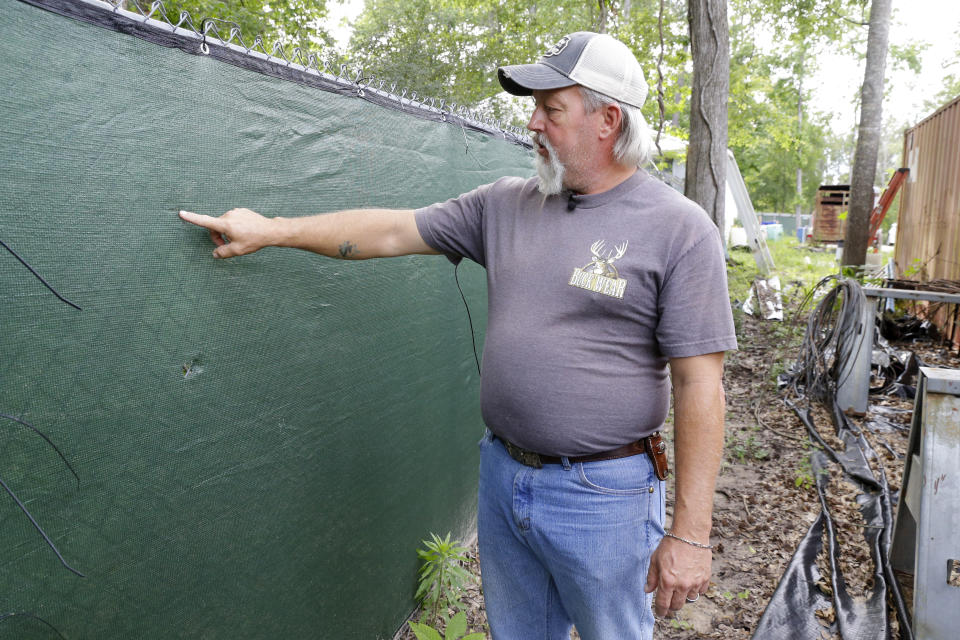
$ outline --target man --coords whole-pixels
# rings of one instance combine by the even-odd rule
[[[710,578],[712,497],[722,451],[724,402],[721,379],[723,351],[736,348],[718,230],[700,208],[637,168],[649,160],[651,143],[640,109],[648,92],[638,62],[626,46],[607,35],[579,32],[564,38],[535,64],[501,67],[498,79],[509,93],[534,96],[535,107],[528,125],[535,143],[537,179],[504,178],[454,199],[415,211],[379,210],[348,211],[297,219],[269,218],[238,208],[216,218],[181,212],[183,219],[210,229],[218,259],[241,255],[270,245],[298,247],[343,260],[440,252],[456,259],[467,257],[487,267],[489,314],[483,362],[481,406],[488,433],[481,443],[478,534],[488,621],[496,640],[566,639],[573,623],[585,640],[650,639],[654,622],[651,600],[658,615],[669,616],[705,592]],[[671,378],[674,392],[676,495],[671,531],[664,532],[663,481],[657,474],[649,436],[661,429],[668,411]]]

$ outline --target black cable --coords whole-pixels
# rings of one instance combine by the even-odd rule
[[[810,315],[798,358],[788,374],[790,385],[797,398],[809,397],[829,403],[833,401],[837,389],[851,373],[850,365],[856,356],[858,338],[864,331],[861,320],[861,308],[865,301],[861,286],[855,280],[831,275],[820,281],[801,303],[801,308],[811,301],[820,289],[835,280],[837,285],[826,294]],[[862,348],[872,348],[872,345],[858,345]]]
[[[30,429],[43,438],[56,452],[61,459],[65,464],[76,479],[79,488],[80,483],[79,476],[64,455],[54,443],[42,432],[29,423],[23,420],[0,412],[0,418],[9,419]]]
[[[69,565],[63,557],[53,542],[16,495],[0,477],[0,486],[12,497],[19,507],[31,522],[60,560],[64,567],[78,576],[85,578],[86,576]]]
[[[11,248],[0,239],[0,245],[9,252],[16,258],[42,283],[55,295],[62,301],[78,310],[83,310],[79,306],[62,296],[21,257]]]
[[[0,614],[0,623],[16,616],[31,618],[44,624],[57,634],[62,640],[66,640],[66,638],[61,634],[59,630],[50,623],[42,618],[33,614],[26,612],[10,612],[8,613]]]
[[[857,280],[830,275],[819,282],[801,303],[797,313],[813,299],[821,288],[836,280],[836,286],[826,294],[809,316],[806,330],[797,360],[786,375],[790,389],[798,400],[806,400],[805,410],[792,402],[785,393],[783,400],[796,414],[807,428],[808,436],[826,453],[828,458],[840,466],[845,476],[854,482],[865,496],[877,496],[873,505],[882,524],[876,531],[865,537],[870,545],[874,568],[874,592],[879,594],[868,608],[870,616],[878,615],[877,607],[886,608],[887,594],[891,599],[906,638],[912,638],[909,627],[909,620],[901,591],[888,560],[894,522],[890,490],[882,464],[877,477],[867,461],[877,455],[875,451],[840,409],[836,399],[836,390],[850,373],[858,349],[873,349],[871,344],[861,344],[864,329],[861,309],[867,301]],[[811,407],[813,401],[822,402],[830,413],[836,434],[844,446],[836,451],[821,436],[813,422]],[[835,536],[825,496],[827,487],[817,473],[817,487],[821,503],[821,515],[827,522],[831,574],[839,577]],[[849,597],[835,589],[843,583],[836,583],[833,597],[838,615],[850,623],[855,617]],[[783,606],[786,601],[782,596],[776,604],[770,604],[776,609]],[[870,502],[866,500],[861,507],[862,512]],[[860,457],[852,455],[859,449]]]
[[[473,352],[478,373],[478,376],[482,377],[480,364],[476,344],[475,331],[470,310],[462,288],[459,282],[458,273],[458,268],[462,261],[458,261],[455,266],[454,271],[455,282],[459,291],[465,307],[470,330],[471,340],[472,340]]]

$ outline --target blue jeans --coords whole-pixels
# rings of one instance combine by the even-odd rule
[[[481,442],[481,463],[479,483],[478,535],[484,598],[489,624],[494,640],[567,640],[574,623],[583,640],[650,640],[653,629],[652,595],[645,594],[644,587],[651,555],[663,535],[664,505],[662,483],[656,478],[650,460],[644,455],[599,462],[552,464],[536,470],[511,459],[501,441],[488,433]]]

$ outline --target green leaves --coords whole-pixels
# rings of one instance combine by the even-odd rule
[[[369,0],[357,21],[349,47],[349,57],[373,74],[426,95],[473,107],[478,105],[495,116],[522,126],[526,121],[526,103],[505,95],[496,79],[496,68],[501,65],[533,62],[563,35],[580,30],[597,30],[605,20],[608,32],[624,41],[636,54],[652,87],[656,82],[655,60],[660,45],[657,30],[658,3],[607,2],[602,9],[598,3],[573,0]],[[683,71],[687,58],[686,0],[666,0],[665,20],[665,97],[668,120],[674,113],[685,122],[685,96],[690,92],[671,79]],[[656,103],[651,100],[644,114],[655,123]]]
[[[262,34],[265,48],[269,51],[274,42],[282,42],[286,47],[298,46],[304,49],[319,50],[332,45],[333,39],[323,26],[323,20],[327,15],[326,0],[287,0],[280,2],[269,0],[245,0],[241,2],[227,2],[223,0],[163,0],[168,19],[175,23],[179,21],[180,12],[189,12],[196,28],[201,30],[203,20],[212,19],[222,37],[227,38],[233,25],[239,27],[244,41],[249,47],[257,36]],[[135,3],[129,3],[129,10],[140,11]],[[149,7],[151,3],[141,2],[144,7]]]
[[[438,631],[429,625],[415,622],[410,622],[409,624],[418,640],[485,640],[486,634],[482,632],[478,632],[467,634],[467,628],[466,613],[460,612],[448,622],[445,633],[442,637]]]
[[[413,631],[418,640],[444,640],[441,636],[438,631],[428,625],[410,621],[409,626]]]
[[[446,613],[449,608],[462,609],[460,598],[466,585],[474,579],[463,565],[470,560],[466,555],[468,550],[456,541],[452,541],[450,532],[443,540],[431,532],[431,541],[423,540],[424,548],[416,551],[422,562],[417,592],[415,597],[429,613],[430,619],[434,625],[440,620],[446,620]]]
[[[416,551],[422,562],[416,598],[423,604],[425,618],[435,625],[442,621],[446,624],[444,637],[431,625],[423,622],[409,622],[410,627],[419,640],[482,640],[486,637],[484,633],[467,634],[467,621],[461,600],[461,595],[467,584],[473,581],[473,576],[463,565],[469,561],[468,550],[456,541],[452,541],[450,532],[442,539],[432,532],[430,540],[423,540],[424,548]],[[459,611],[447,621],[446,612],[451,608]]]
[[[449,621],[445,633],[444,640],[459,640],[467,631],[466,613],[460,612]]]

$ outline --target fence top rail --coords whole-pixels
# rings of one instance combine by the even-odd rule
[[[874,287],[863,287],[863,292],[867,297],[882,298],[907,299],[946,303],[960,304],[960,294],[955,294],[938,292],[888,288]]]

